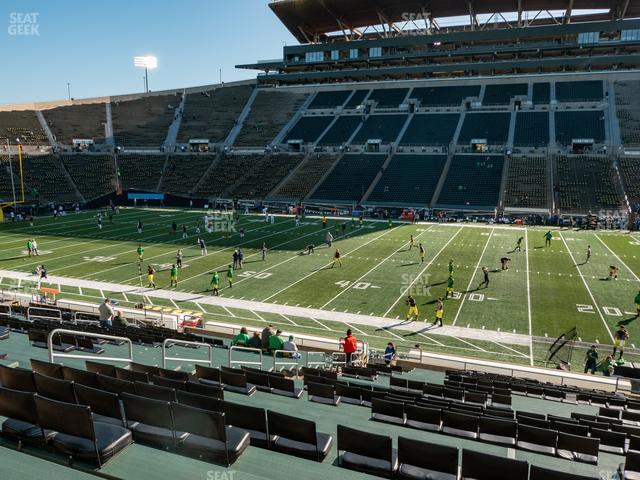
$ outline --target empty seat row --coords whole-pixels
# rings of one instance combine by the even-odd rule
[[[529,425],[519,420],[496,418],[489,415],[480,415],[450,410],[431,408],[374,398],[372,402],[372,419],[389,423],[476,440],[484,441],[535,452],[586,463],[597,464],[599,449],[599,439],[586,436],[587,430],[573,433],[584,433],[585,436]]]
[[[454,480],[458,479],[493,480],[595,480],[595,477],[587,477],[565,473],[533,465],[529,468],[528,462],[504,457],[486,454],[466,449],[462,450],[461,466],[459,462],[459,448],[420,441],[402,436],[398,436],[397,449],[393,449],[393,439],[389,436],[369,433],[342,425],[338,425],[337,433],[338,463],[340,467],[378,476],[411,480],[422,479]]]

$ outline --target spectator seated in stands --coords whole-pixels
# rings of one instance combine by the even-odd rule
[[[281,335],[282,331],[278,329],[275,334],[269,337],[268,345],[268,349],[271,353],[276,350],[282,350],[284,346],[284,340]]]
[[[121,327],[126,327],[130,326],[129,324],[124,317],[122,313],[122,311],[116,311],[116,313],[112,321],[114,326]]]
[[[252,337],[249,339],[248,343],[248,347],[253,348],[258,348],[258,349],[262,348],[262,341],[259,333],[258,332],[254,332]]]
[[[240,333],[232,338],[232,345],[235,346],[248,346],[249,344],[249,340],[248,331],[246,327],[242,327]]]
[[[294,341],[294,336],[290,335],[288,339],[288,341],[284,342],[283,347],[283,349],[289,352],[292,352],[290,356],[293,358],[300,358],[300,353],[298,353],[298,348]]]
[[[263,350],[267,350],[269,347],[269,340],[272,335],[274,335],[274,329],[273,325],[269,325],[263,329],[261,333],[261,342]]]

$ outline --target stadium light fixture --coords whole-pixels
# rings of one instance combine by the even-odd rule
[[[149,91],[148,76],[148,70],[157,68],[158,64],[157,58],[153,56],[135,56],[134,59],[134,66],[137,67],[144,68],[145,72],[145,90],[148,94]]]

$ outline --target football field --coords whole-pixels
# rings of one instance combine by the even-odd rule
[[[640,288],[640,234],[599,231],[552,230],[551,246],[544,247],[546,229],[469,223],[411,224],[365,221],[362,227],[348,219],[329,218],[325,229],[319,218],[305,218],[298,227],[292,217],[277,216],[273,225],[258,215],[243,215],[235,222],[220,221],[219,231],[199,234],[207,243],[207,255],[202,255],[197,243],[196,225],[203,229],[203,210],[139,209],[122,209],[110,222],[105,216],[102,231],[97,228],[96,211],[57,218],[38,218],[32,228],[27,222],[0,224],[0,288],[29,291],[36,288],[36,277],[18,279],[12,272],[31,272],[40,264],[45,264],[54,284],[59,285],[62,298],[99,302],[106,295],[129,307],[137,303],[203,311],[207,320],[239,324],[258,330],[270,323],[287,332],[338,338],[348,328],[374,348],[383,348],[390,340],[404,353],[418,345],[426,351],[528,364],[542,364],[551,340],[575,326],[581,343],[602,343],[602,353],[608,352],[618,323],[626,323],[631,335],[625,359],[635,361],[636,309],[633,301]],[[444,301],[444,328],[432,328],[436,300],[446,294],[449,260],[454,263],[454,295]],[[233,288],[227,288],[226,271],[235,248],[243,248],[244,268],[236,270]],[[169,271],[179,248],[185,253],[177,288],[169,288]],[[420,322],[406,322],[408,293],[417,300]],[[221,297],[213,298],[209,287],[213,271],[220,271]],[[146,265],[155,266],[157,289],[146,289]],[[36,238],[41,256],[28,258],[26,248],[28,238]],[[574,369],[579,369],[584,351],[577,347],[573,359]],[[609,265],[619,267],[619,279],[608,280]],[[336,248],[341,252],[343,266],[331,265]],[[483,265],[489,269],[489,286],[481,286]],[[136,250],[139,244],[146,249],[140,270]],[[509,270],[501,270],[500,258],[510,257]],[[314,254],[301,254],[308,243],[316,246]],[[325,243],[327,229],[335,240],[331,249]],[[519,237],[523,237],[522,251],[513,251]],[[425,245],[424,261],[419,257],[418,243]],[[589,262],[585,262],[588,245],[594,252]],[[260,250],[264,242],[268,250],[264,261]],[[142,234],[136,230],[139,219],[145,225]],[[188,238],[182,239],[182,224],[187,226]],[[171,223],[177,223],[177,233],[171,233]],[[409,248],[412,234],[416,245]]]

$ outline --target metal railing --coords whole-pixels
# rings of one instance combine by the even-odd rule
[[[340,366],[343,367],[347,365],[347,357],[345,352],[332,352],[331,355],[331,365],[332,367],[336,367]]]
[[[32,307],[27,307],[27,319],[30,320],[32,316],[36,318],[51,320],[56,320],[62,322],[62,314],[61,310],[57,309],[53,309],[44,307]],[[47,313],[52,312],[57,314],[57,316],[48,316]],[[36,313],[32,313],[32,311],[37,312],[42,312],[46,314],[40,315]]]
[[[210,344],[199,342],[188,341],[166,338],[162,345],[162,362],[163,368],[167,368],[165,363],[168,361],[195,363],[206,363],[209,367],[213,367],[213,348]],[[176,357],[167,357],[166,350],[168,344],[187,346],[205,346],[208,350],[208,360],[202,359],[195,359]]]
[[[95,360],[98,359],[102,361],[133,362],[133,345],[130,339],[126,337],[113,336],[99,333],[81,332],[76,330],[64,329],[61,328],[52,330],[49,334],[47,342],[49,362],[54,363],[54,357]],[[128,348],[128,358],[106,357],[99,355],[72,354],[68,353],[59,353],[54,351],[53,339],[54,335],[65,334],[76,336],[82,336],[88,338],[93,338],[109,340],[126,343]]]
[[[232,369],[234,364],[241,365],[257,365],[261,371],[263,364],[263,353],[261,349],[241,346],[232,346],[229,348],[228,359],[228,366]],[[232,353],[235,351],[253,352],[259,354],[259,361],[241,360],[232,360]]]
[[[275,350],[273,353],[273,371],[277,372],[279,366],[283,366],[287,368],[295,368],[297,376],[300,367],[301,355],[298,351],[279,350]],[[286,359],[292,359],[296,361],[286,361]],[[277,354],[281,354],[280,358]]]
[[[308,351],[310,352],[306,352],[305,362],[304,366],[308,368],[315,368],[318,366],[327,367],[327,354],[324,352]],[[322,361],[311,361],[310,358],[311,355],[322,355]]]

